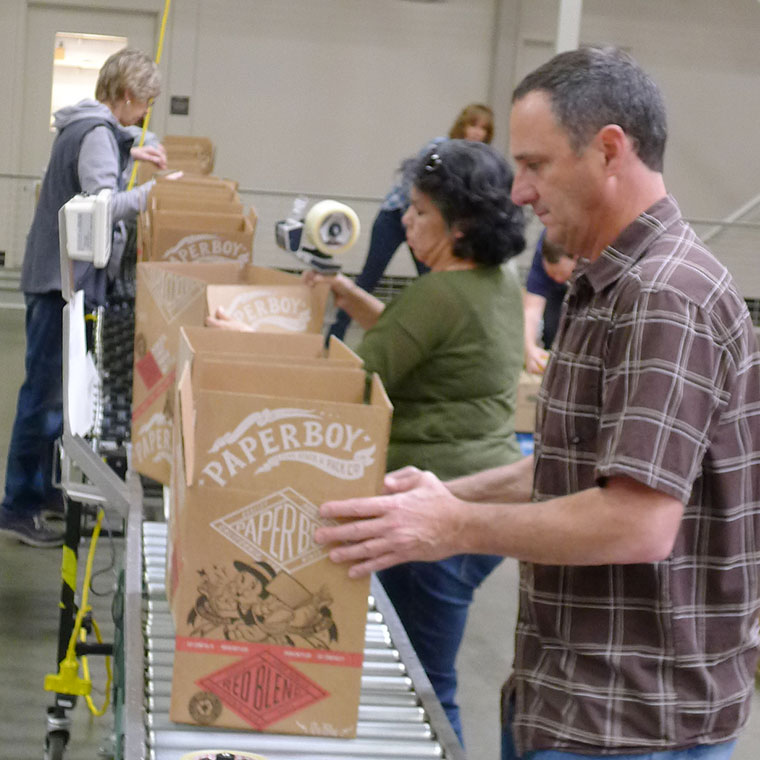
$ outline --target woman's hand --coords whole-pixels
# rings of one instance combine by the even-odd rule
[[[163,169],[167,168],[167,152],[162,144],[148,146],[132,147],[130,153],[132,158],[137,161],[147,161],[156,165],[159,169]]]
[[[312,287],[318,284],[325,283],[329,285],[330,289],[334,296],[335,304],[338,308],[345,308],[351,297],[351,293],[356,292],[357,287],[350,278],[340,273],[326,275],[310,269],[306,269],[302,274],[302,281],[307,285]]]
[[[223,307],[218,307],[214,315],[210,315],[206,317],[205,322],[206,326],[236,331],[252,332],[252,328],[243,321],[233,319],[226,311]]]

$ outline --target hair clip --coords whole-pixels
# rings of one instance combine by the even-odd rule
[[[433,152],[429,157],[424,167],[426,172],[431,173],[437,170],[441,166],[442,160],[440,156],[437,152]]]

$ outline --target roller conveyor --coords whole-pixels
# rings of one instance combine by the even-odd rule
[[[132,600],[133,616],[137,613],[140,630],[134,632],[134,618],[125,638],[132,639],[133,659],[138,656],[144,677],[138,698],[132,701],[132,715],[124,723],[133,736],[127,736],[126,746],[142,746],[144,754],[124,754],[130,758],[144,757],[149,760],[179,760],[186,753],[199,749],[218,748],[259,753],[270,760],[371,760],[443,758],[447,760],[464,760],[465,755],[431,687],[381,586],[374,578],[367,620],[357,735],[354,739],[270,734],[176,724],[168,718],[174,650],[174,629],[165,593],[166,524],[144,522],[141,537],[134,529],[128,533],[128,541],[140,540],[141,601]],[[134,711],[139,700],[140,706],[139,721]],[[128,661],[127,670],[134,673],[134,664]]]

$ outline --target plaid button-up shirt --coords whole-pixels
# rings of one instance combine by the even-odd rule
[[[513,727],[519,751],[550,747],[601,754],[672,749],[732,739],[747,720],[759,644],[760,568],[760,356],[748,311],[725,268],[708,252],[682,218],[674,200],[667,196],[635,220],[595,262],[577,267],[565,304],[562,324],[538,399],[534,499],[543,500],[602,485],[610,476],[625,476],[681,500],[686,507],[671,556],[659,563],[577,567],[522,564],[514,676],[515,716]]]

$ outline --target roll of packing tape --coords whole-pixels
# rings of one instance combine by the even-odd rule
[[[183,755],[179,760],[268,760],[261,755],[244,752],[237,752],[226,750],[198,750]]]
[[[332,200],[324,200],[315,204],[308,212],[304,221],[304,230],[311,243],[319,252],[329,255],[339,255],[350,249],[357,240],[360,230],[360,223],[357,215],[353,209],[342,203]]]

